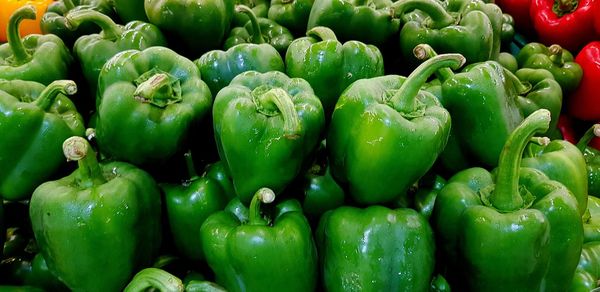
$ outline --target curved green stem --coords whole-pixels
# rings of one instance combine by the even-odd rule
[[[63,0],[63,3],[65,7],[67,10],[68,11],[72,10],[73,9],[76,7],[72,1],[73,0]]]
[[[439,29],[453,24],[455,21],[454,17],[449,13],[446,10],[441,4],[441,2],[436,0],[401,0],[391,5],[392,15],[395,17],[400,14],[403,14],[412,11],[416,9],[420,10],[429,16],[431,21],[427,23],[429,28],[435,29]]]
[[[196,171],[192,155],[191,150],[189,150],[184,154],[184,158],[185,160],[189,178],[190,182],[199,178],[197,171]]]
[[[133,94],[134,98],[143,102],[151,104],[162,108],[174,103],[182,101],[180,84],[178,79],[167,72],[163,72],[157,69],[153,69],[141,75],[135,82],[137,85],[136,89]]]
[[[595,124],[587,130],[576,144],[577,148],[583,153],[588,145],[592,139],[596,137],[600,137],[600,124]]]
[[[531,83],[522,81],[513,73],[509,70],[503,67],[503,72],[506,79],[509,83],[513,85],[517,93],[520,95],[528,93],[532,88],[532,87]]]
[[[413,49],[413,53],[415,57],[419,60],[424,61],[438,55],[435,51],[430,45],[426,44],[419,44]],[[442,67],[435,72],[436,77],[443,83],[445,81],[453,77],[455,73],[451,69],[446,67]]]
[[[285,137],[289,139],[297,139],[302,129],[299,117],[294,104],[289,94],[284,90],[280,88],[273,88],[259,96],[255,103],[257,106],[257,110],[262,113],[271,116],[281,114],[284,122],[283,128]]]
[[[519,176],[522,157],[525,147],[536,133],[540,132],[544,132],[548,130],[551,117],[550,111],[544,109],[540,109],[528,116],[511,134],[508,138],[499,157],[498,170],[495,180],[495,188],[490,197],[491,204],[497,209],[501,211],[513,211],[522,207],[524,202],[519,189]]]
[[[261,204],[263,203],[267,204],[273,202],[275,198],[275,193],[271,189],[267,188],[261,188],[254,195],[250,204],[249,211],[249,216],[248,225],[266,225],[269,223],[265,220],[261,214]]]
[[[74,81],[68,80],[58,80],[54,81],[45,88],[34,102],[38,107],[47,112],[51,107],[59,94],[70,95],[74,95],[77,91],[77,87]]]
[[[33,20],[36,19],[36,8],[32,5],[25,5],[16,10],[11,16],[8,23],[7,30],[7,37],[10,48],[14,56],[15,65],[20,65],[26,63],[31,60],[31,56],[26,50],[20,36],[19,30],[20,24],[22,20],[27,19]]]
[[[561,68],[564,64],[563,59],[563,50],[564,50],[561,46],[557,44],[553,44],[548,48],[550,55],[549,57],[552,62]]]
[[[208,281],[192,280],[186,285],[185,290],[187,292],[226,292],[227,290],[220,286],[215,283],[210,282]]]
[[[441,68],[449,67],[455,70],[461,67],[465,62],[465,58],[459,54],[441,54],[427,60],[420,65],[409,75],[395,95],[391,97],[390,102],[396,110],[405,113],[410,113],[414,111],[416,106],[416,98],[420,89],[432,74]]]
[[[105,183],[106,179],[103,175],[102,170],[96,158],[96,153],[92,150],[88,141],[82,137],[74,136],[64,141],[62,146],[64,154],[68,161],[78,161],[77,178],[77,183],[84,188],[101,185]]]
[[[254,13],[252,9],[247,6],[243,5],[236,5],[235,10],[236,12],[240,13],[244,13],[250,20],[252,28],[252,43],[259,44],[265,43],[259,23],[255,13]]]
[[[74,30],[83,23],[88,22],[92,22],[98,25],[102,30],[103,34],[103,38],[110,40],[114,40],[119,38],[123,34],[123,30],[121,26],[115,23],[111,18],[104,14],[94,10],[88,9],[84,10],[81,10],[68,13],[65,17],[67,29]]]
[[[163,270],[156,268],[146,268],[136,274],[129,284],[125,287],[124,292],[129,292],[148,291],[152,288],[162,292],[184,292],[184,286],[181,280],[177,277]]]
[[[334,31],[327,27],[321,26],[317,26],[307,31],[306,35],[322,41],[329,40],[337,41],[337,38]]]

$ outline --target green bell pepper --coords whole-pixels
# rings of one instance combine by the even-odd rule
[[[168,0],[145,0],[144,8],[150,22],[159,27],[169,38],[170,45],[178,51],[191,58],[197,58],[207,51],[220,48],[229,31],[234,12],[234,1],[230,0],[194,0],[190,1]]]
[[[30,203],[30,216],[36,241],[51,271],[59,277],[71,290],[102,291],[116,291],[124,288],[133,274],[140,268],[151,263],[160,246],[161,236],[161,201],[159,188],[151,176],[144,171],[128,163],[120,162],[98,163],[95,154],[86,139],[79,137],[73,137],[66,140],[63,147],[67,160],[74,160],[78,162],[78,168],[71,174],[56,181],[50,181],[41,185],[34,191]]]
[[[202,78],[208,85],[213,96],[216,96],[219,91],[228,85],[234,77],[243,72],[254,70],[263,73],[271,71],[276,71],[285,72],[285,67],[284,62],[281,56],[278,52],[271,44],[265,43],[265,39],[262,33],[262,29],[252,11],[248,8],[244,6],[237,6],[236,11],[243,11],[249,15],[251,15],[250,20],[253,27],[251,31],[251,41],[240,43],[237,45],[230,47],[227,51],[217,50],[210,51],[202,55],[195,63],[199,67]]]
[[[145,6],[145,0],[111,0],[115,11],[121,19],[123,23],[127,23],[136,20],[146,22],[148,22],[148,18],[146,15],[144,4]]]
[[[425,18],[416,18],[406,23],[401,27],[399,39],[400,49],[403,57],[410,63],[414,64],[416,60],[413,55],[413,49],[418,45],[423,43],[428,44],[440,53],[460,53],[465,57],[468,63],[473,63],[491,60],[497,60],[500,52],[500,34],[502,23],[502,12],[496,4],[488,4],[478,0],[451,0],[446,8],[442,2],[431,0],[403,0],[397,2],[392,6],[395,14],[401,15],[416,9],[420,10],[429,16]]]
[[[544,289],[555,291],[566,291],[577,265],[583,241],[582,219],[578,209],[577,200],[564,185],[550,179],[539,170],[520,166],[524,150],[534,134],[547,131],[550,120],[550,111],[541,108],[529,116],[511,133],[501,153],[497,167],[492,173],[480,167],[469,168],[454,175],[438,194],[432,215],[433,225],[447,264],[449,272],[453,273],[451,284],[460,290],[481,291],[537,291]]]
[[[417,211],[424,217],[429,220],[433,211],[435,205],[435,201],[440,190],[446,185],[447,181],[446,179],[439,175],[430,173],[430,174],[423,177],[418,183],[418,189],[414,196],[413,208]]]
[[[249,7],[257,17],[265,18],[268,16],[269,4],[269,0],[234,0],[235,5],[243,5]],[[245,13],[239,11],[235,11],[233,16],[232,27],[238,27],[243,26],[250,20],[249,16]]]
[[[551,120],[549,130],[545,133],[541,134],[546,135],[556,130],[559,117],[561,112],[563,100],[563,95],[561,87],[550,72],[544,69],[540,69],[520,68],[514,74],[519,80],[529,86],[529,90],[523,92],[517,97],[516,101],[518,106],[521,110],[523,116],[527,116],[536,110],[542,108],[549,110],[551,113]],[[508,71],[504,73],[510,74]]]
[[[588,146],[589,142],[596,137],[600,137],[600,124],[595,124],[587,130],[576,144],[578,149],[583,153],[586,165],[587,170],[588,182],[588,192],[590,196],[600,197],[600,152],[594,148]]]
[[[208,264],[215,273],[217,283],[230,291],[314,291],[317,283],[317,256],[315,244],[309,223],[302,213],[300,205],[297,201],[291,200],[277,204],[271,215],[263,214],[265,208],[261,205],[271,203],[275,198],[275,193],[271,190],[264,187],[256,191],[248,210],[248,217],[240,218],[227,210],[213,214],[205,221],[200,230],[200,236],[204,253]]]
[[[0,142],[0,198],[11,201],[28,199],[35,188],[56,173],[65,162],[61,147],[64,140],[74,135],[83,136],[85,130],[83,119],[73,104],[65,95],[73,95],[77,90],[75,83],[67,80],[55,81],[47,87],[37,82],[16,80],[0,80],[0,132],[3,133]]]
[[[51,3],[46,10],[40,21],[40,25],[41,31],[45,34],[54,34],[61,38],[67,47],[71,48],[75,41],[81,36],[99,32],[98,28],[91,24],[85,24],[80,26],[75,30],[70,29],[67,25],[65,18],[67,14],[72,12],[91,9],[99,12],[107,16],[112,18],[116,16],[112,6],[110,0],[62,0]]]
[[[309,17],[313,4],[315,0],[296,0],[292,1],[286,0],[271,0],[271,2],[268,11],[268,18],[275,21],[280,24],[289,29],[296,35],[303,35],[306,31]]]
[[[519,69],[517,61],[515,56],[510,53],[506,52],[500,52],[499,56],[497,61],[505,68],[509,71],[513,73],[514,73]]]
[[[124,289],[123,292],[157,291],[166,292],[184,292],[184,284],[179,278],[159,268],[145,268],[137,273],[131,280]]]
[[[583,217],[584,241],[585,242],[600,241],[600,198],[588,196],[587,210]]]
[[[217,148],[222,161],[226,163],[232,177],[237,197],[247,205],[258,188],[269,187],[278,194],[297,176],[309,155],[314,151],[322,137],[325,120],[322,105],[307,81],[300,78],[290,78],[283,73],[276,71],[261,73],[254,71],[247,71],[236,76],[229,85],[221,90],[215,98],[212,114]]]
[[[435,242],[432,230],[427,221],[413,209],[390,209],[380,206],[371,206],[364,209],[345,206],[327,212],[322,217],[316,232],[316,239],[318,248],[324,287],[326,291],[428,291],[435,265]]]
[[[434,95],[421,89],[429,77],[437,70],[444,67],[459,68],[464,62],[464,58],[458,54],[444,54],[429,59],[412,72],[407,78],[396,75],[389,75],[367,79],[358,80],[348,87],[339,98],[332,116],[327,141],[332,174],[341,185],[348,188],[349,194],[358,204],[377,204],[390,202],[400,197],[406,197],[408,189],[431,168],[446,144],[450,130],[450,114],[442,106]]]
[[[195,261],[204,259],[204,255],[202,252],[200,239],[198,233],[202,224],[210,215],[219,211],[223,210],[229,200],[222,187],[219,181],[210,178],[205,175],[200,176],[196,173],[190,152],[185,154],[189,177],[180,184],[169,184],[165,183],[160,185],[165,197],[164,201],[166,206],[166,210],[168,221],[175,245],[178,251],[187,259]]]
[[[273,46],[278,51],[281,56],[285,55],[288,47],[294,39],[294,37],[288,29],[272,20],[265,18],[256,16],[252,9],[244,5],[237,5],[235,9],[236,12],[245,14],[250,19],[241,27],[236,27],[231,30],[223,45],[224,49],[229,49],[239,44],[252,43],[267,43]]]
[[[505,50],[509,50],[510,49],[510,45],[513,41],[516,33],[515,30],[515,24],[514,19],[511,15],[507,13],[503,13],[502,15],[501,36],[501,49]]]
[[[210,110],[212,99],[209,88],[201,79],[199,71],[195,64],[188,59],[165,47],[151,47],[142,51],[129,50],[118,53],[105,64],[99,76],[97,102],[98,115],[96,121],[96,137],[100,150],[110,157],[140,165],[160,163],[165,161],[186,147],[188,136],[193,127],[197,125]]]
[[[583,245],[581,256],[570,287],[569,287],[568,291],[575,292],[583,292],[596,291],[596,288],[600,287],[599,283],[600,277],[600,240],[595,242],[590,242]]]
[[[139,50],[143,50],[152,46],[166,46],[166,41],[161,31],[155,26],[151,24],[138,21],[129,22],[125,26],[117,24],[107,16],[99,12],[92,10],[79,10],[68,13],[65,17],[66,26],[71,29],[76,29],[82,25],[93,23],[101,28],[101,32],[96,34],[90,34],[80,37],[75,43],[73,49],[74,56],[79,62],[81,69],[90,89],[91,95],[93,98],[96,94],[98,81],[98,77],[103,66],[108,60],[119,52],[131,49]]]
[[[333,30],[341,41],[355,40],[379,46],[385,43],[395,34],[399,31],[400,25],[400,19],[395,17],[391,7],[393,0],[356,1],[348,0],[315,0],[312,6],[309,16],[307,26],[307,31],[317,26],[323,26],[328,27]]]
[[[545,69],[552,73],[555,79],[560,85],[565,96],[571,93],[578,87],[583,75],[583,71],[580,65],[574,61],[573,55],[567,50],[555,44],[548,47],[543,44],[535,42],[530,42],[523,46],[516,56],[520,68]]]
[[[33,5],[25,5],[15,11],[9,20],[7,32],[8,39],[8,43],[0,45],[0,79],[5,79],[12,80],[16,79],[40,82],[45,85],[49,84],[53,81],[63,79],[68,79],[70,67],[73,62],[73,58],[69,50],[61,39],[55,35],[50,34],[46,35],[31,34],[21,39],[19,33],[19,25],[23,19],[36,19],[36,11]]]
[[[376,77],[384,75],[384,63],[382,54],[377,47],[357,41],[339,42],[334,32],[327,27],[317,26],[308,31],[305,37],[294,40],[288,49],[285,57],[286,71],[289,76],[302,78],[308,81],[323,105],[327,117],[329,118],[340,95],[350,84],[359,79]]]

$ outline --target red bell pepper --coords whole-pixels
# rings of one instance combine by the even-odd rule
[[[519,32],[526,35],[531,35],[534,33],[532,21],[530,16],[530,12],[531,0],[497,0],[493,2],[500,7],[503,12],[509,14],[513,17],[515,25],[515,29]]]
[[[593,14],[597,17],[594,17],[594,26],[596,33],[596,34],[600,35],[600,1],[597,1],[596,5],[594,5],[594,12]]]
[[[578,88],[568,97],[568,113],[572,116],[578,119],[588,121],[599,121],[600,119],[600,59],[600,41],[593,41],[586,45],[577,55],[575,61],[583,68],[583,76]]]
[[[557,126],[563,138],[563,139],[575,145],[578,143],[582,136],[584,132],[592,126],[589,122],[585,123],[574,121],[571,117],[561,113]],[[600,150],[600,137],[595,137],[586,145],[599,150]]]
[[[535,30],[541,42],[547,45],[558,44],[567,49],[573,52],[577,52],[582,46],[595,39],[598,35],[594,29],[594,16],[596,0],[531,0],[530,15]]]

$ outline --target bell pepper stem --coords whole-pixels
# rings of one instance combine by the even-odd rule
[[[163,291],[184,292],[184,286],[181,280],[177,277],[165,271],[158,268],[146,268],[136,274],[130,283],[125,287],[124,292],[143,291]]]
[[[576,0],[556,0],[554,3],[553,8],[553,12],[559,17],[565,16],[564,15],[572,12],[576,9],[578,5],[578,1]]]
[[[416,108],[416,99],[419,91],[431,75],[441,68],[449,67],[455,70],[461,67],[465,62],[465,58],[459,54],[443,54],[432,57],[421,64],[409,75],[396,93],[391,97],[390,102],[395,109],[403,113],[412,113]]]
[[[192,181],[199,178],[197,171],[196,171],[191,150],[188,150],[184,155],[184,157],[186,164],[187,169],[189,178],[189,181]]]
[[[176,101],[180,98],[176,96],[173,86],[172,76],[165,72],[149,72],[149,78],[139,83],[133,94],[136,99],[144,102],[154,104],[161,107],[168,105],[170,100]]]
[[[415,57],[419,60],[424,61],[438,55],[435,51],[430,45],[426,44],[419,44],[413,49],[413,53]],[[454,72],[450,68],[442,67],[435,72],[436,77],[443,83],[454,76]]]
[[[82,10],[70,12],[65,16],[66,24],[67,28],[71,30],[75,30],[83,23],[89,22],[93,22],[101,28],[103,34],[103,38],[110,40],[115,40],[119,38],[123,33],[123,29],[110,18],[106,15],[97,11],[89,9],[85,9],[87,10]]]
[[[81,187],[87,188],[105,183],[106,181],[96,157],[96,153],[92,150],[88,141],[82,137],[74,136],[64,141],[62,148],[63,148],[63,152],[68,161],[78,161],[77,182]]]
[[[14,56],[14,65],[18,66],[26,63],[31,60],[31,55],[27,52],[23,43],[20,36],[19,30],[20,24],[22,20],[27,19],[33,20],[36,19],[36,8],[32,5],[24,5],[16,10],[11,16],[8,23],[7,28],[7,37],[10,48]]]
[[[564,64],[563,59],[563,50],[564,50],[561,46],[557,44],[553,44],[548,48],[550,56],[549,57],[552,62],[561,68]]]
[[[69,11],[75,8],[75,6],[73,2],[71,1],[73,0],[63,0],[63,3],[64,5],[67,10],[68,11]]]
[[[509,83],[513,85],[517,93],[520,95],[528,93],[532,88],[532,85],[528,82],[524,82],[519,79],[516,75],[509,70],[503,67],[503,72],[506,79]]]
[[[41,109],[45,111],[48,111],[54,103],[57,97],[61,93],[65,95],[74,95],[77,91],[77,87],[74,81],[68,80],[57,80],[48,85],[40,94],[38,98],[35,100],[35,104]]]
[[[235,10],[236,12],[240,13],[244,13],[249,19],[251,23],[252,29],[252,43],[257,44],[261,44],[265,43],[259,23],[256,15],[252,9],[245,5],[236,5]]]
[[[600,124],[595,124],[589,128],[582,136],[576,145],[579,150],[583,153],[585,149],[592,139],[596,137],[600,137]]]
[[[273,88],[257,97],[253,95],[253,99],[258,111],[266,115],[272,116],[274,115],[281,114],[284,122],[283,128],[284,132],[284,137],[288,139],[294,139],[298,138],[302,129],[298,114],[295,109],[295,106],[289,94],[284,90],[280,88]],[[277,111],[270,111],[268,108],[274,105]]]
[[[310,37],[312,37],[321,41],[330,40],[337,41],[337,38],[334,31],[327,27],[321,26],[317,26],[307,31],[306,35]]]
[[[267,188],[260,188],[254,195],[251,201],[249,209],[249,218],[248,225],[261,225],[266,226],[268,223],[261,214],[261,204],[265,204],[272,203],[274,200],[276,195],[271,189]]]
[[[439,29],[448,26],[452,24],[456,21],[454,17],[449,13],[446,10],[441,4],[441,1],[433,0],[403,0],[393,3],[391,7],[392,14],[392,18],[417,9],[423,12],[429,16],[428,27],[432,29]]]
[[[527,117],[511,134],[508,138],[503,148],[499,158],[498,171],[495,181],[495,187],[490,196],[490,202],[496,209],[507,212],[516,210],[523,207],[524,200],[520,193],[519,184],[519,175],[522,156],[526,146],[535,134],[539,132],[544,132],[548,130],[551,117],[550,111],[543,109],[539,109]]]

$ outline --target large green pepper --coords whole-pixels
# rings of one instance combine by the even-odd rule
[[[85,130],[83,120],[73,104],[65,95],[71,95],[78,91],[74,81],[55,81],[47,87],[37,82],[16,80],[0,80],[0,132],[3,133],[0,142],[0,198],[7,200],[19,200],[28,199],[33,191],[37,186],[51,177],[65,163],[61,148],[63,141],[74,135],[83,136]]]
[[[195,62],[200,69],[202,78],[206,82],[210,89],[213,96],[216,96],[219,91],[230,83],[233,78],[242,72],[254,70],[260,72],[279,71],[284,72],[285,68],[284,62],[281,56],[273,46],[265,42],[260,25],[250,9],[244,6],[238,6],[236,10],[243,11],[249,15],[251,15],[250,20],[253,27],[251,34],[251,41],[246,42],[233,46],[226,51],[218,50],[210,51],[204,54]]]
[[[269,8],[269,0],[234,0],[235,5],[244,5],[250,8],[257,17],[267,17]],[[232,27],[238,27],[243,26],[250,20],[247,14],[239,11],[235,11],[233,17]]]
[[[550,179],[539,170],[521,166],[522,155],[526,145],[535,133],[544,132],[549,128],[550,112],[541,108],[529,116],[511,133],[500,156],[497,168],[491,173],[483,168],[475,167],[464,170],[453,176],[437,196],[432,217],[434,228],[450,271],[454,273],[452,285],[462,290],[479,291],[537,291],[544,289],[555,291],[566,291],[578,262],[583,240],[582,220],[578,208],[577,200],[564,185]],[[459,284],[467,284],[461,289]]]
[[[577,148],[583,153],[586,165],[588,178],[588,192],[590,196],[600,197],[600,152],[594,148],[588,146],[589,142],[596,137],[600,137],[600,124],[595,124],[585,132],[577,143]]]
[[[333,113],[327,139],[332,174],[341,185],[348,186],[350,196],[359,204],[374,204],[391,202],[399,197],[406,197],[408,189],[431,168],[446,144],[450,130],[450,115],[432,94],[421,89],[429,77],[437,70],[444,67],[458,68],[463,64],[464,58],[456,53],[437,56],[424,62],[407,77],[392,75],[359,80],[350,85],[341,95]]]
[[[392,8],[392,0],[357,1],[349,0],[315,0],[310,12],[307,27],[307,31],[317,26],[323,26],[331,28],[341,41],[356,40],[375,45],[381,45],[388,41],[390,37],[397,33],[400,27],[400,19],[395,17]]]
[[[393,4],[394,13],[401,15],[416,9],[426,13],[428,17],[416,18],[404,24],[400,31],[399,41],[402,55],[409,62],[414,63],[413,50],[415,46],[424,43],[428,44],[440,53],[460,53],[465,57],[468,63],[474,63],[497,59],[500,51],[500,33],[502,22],[502,13],[499,7],[494,4],[486,4],[478,0],[456,0],[450,1],[447,8],[443,6],[442,2],[431,0],[403,0]]]
[[[337,40],[335,33],[327,27],[314,27],[306,33],[307,36],[293,41],[285,55],[286,71],[289,76],[302,78],[308,81],[323,105],[327,117],[329,118],[340,95],[350,84],[359,79],[376,77],[384,74],[384,63],[382,54],[377,47],[357,41],[349,41],[343,44]]]
[[[98,163],[95,154],[86,140],[80,137],[73,137],[66,140],[63,147],[67,159],[78,161],[78,167],[73,173],[61,179],[44,183],[35,190],[30,201],[30,216],[36,241],[51,271],[59,277],[72,291],[116,291],[124,288],[133,274],[140,268],[151,263],[160,246],[161,232],[161,203],[160,192],[152,177],[144,171],[130,164],[121,162]]]
[[[243,5],[238,5],[235,9],[236,12],[243,12],[249,17],[249,21],[243,26],[233,28],[229,34],[223,45],[224,49],[229,49],[239,44],[250,43],[267,43],[271,45],[283,56],[294,38],[289,30],[274,21],[267,18],[258,17],[253,13],[251,9]],[[259,36],[263,40],[258,40]]]
[[[584,242],[600,241],[600,198],[592,196],[588,196],[587,210],[583,217],[583,221],[584,237]]]
[[[247,205],[258,188],[269,187],[278,194],[298,175],[309,154],[315,150],[323,133],[325,120],[322,106],[308,82],[300,78],[290,78],[283,73],[276,71],[261,73],[254,71],[248,71],[236,76],[228,86],[219,91],[213,106],[213,122],[217,146],[220,157],[227,165],[232,177],[237,196]]]
[[[555,79],[560,85],[565,95],[567,95],[575,90],[578,86],[581,80],[583,73],[581,66],[575,62],[572,54],[567,50],[555,44],[548,47],[543,44],[535,42],[531,42],[523,46],[516,57],[520,68],[546,69],[551,72]]]
[[[67,47],[71,48],[75,41],[81,36],[99,32],[98,28],[92,24],[85,24],[80,26],[75,30],[70,29],[67,24],[65,18],[67,14],[72,12],[91,9],[97,11],[110,17],[114,17],[114,11],[112,6],[110,0],[61,0],[51,3],[48,7],[46,12],[42,17],[40,21],[40,28],[44,34],[54,34],[61,38]]]
[[[210,50],[220,48],[222,43],[229,32],[234,10],[234,1],[230,0],[193,0],[189,1],[169,0],[145,0],[144,8],[150,22],[156,25],[166,34],[170,37],[169,42],[172,46],[178,48],[178,52],[185,52],[184,55],[195,58]]]
[[[148,18],[145,11],[144,4],[145,0],[111,0],[115,11],[119,16],[123,23],[131,22],[135,20],[147,22]]]
[[[570,287],[569,287],[568,291],[575,292],[583,292],[596,291],[596,288],[600,287],[599,283],[600,277],[600,241],[585,243],[582,249],[581,256]]]
[[[291,30],[296,35],[303,35],[307,29],[307,25],[312,6],[315,0],[296,0],[292,1],[286,0],[271,0],[271,2],[268,11],[268,18],[273,20]]]
[[[177,151],[185,149],[188,136],[192,128],[200,122],[210,109],[212,99],[209,88],[201,79],[199,71],[193,62],[164,47],[151,47],[142,51],[128,50],[117,54],[106,63],[99,76],[97,102],[98,114],[96,124],[96,138],[101,151],[112,158],[128,161],[138,165],[162,162],[173,156]]]
[[[324,287],[326,291],[428,291],[435,265],[435,243],[432,230],[426,219],[412,209],[390,209],[380,206],[373,206],[363,209],[345,206],[325,213],[320,220],[316,235]]]
[[[67,27],[74,29],[86,24],[93,23],[101,28],[101,32],[97,34],[90,34],[80,37],[75,43],[73,49],[74,55],[79,62],[83,73],[91,90],[92,98],[96,95],[98,81],[98,77],[103,66],[108,60],[119,52],[131,49],[142,50],[152,46],[166,46],[166,41],[160,30],[155,26],[151,24],[138,21],[133,21],[128,23],[124,26],[117,24],[107,16],[99,12],[92,10],[81,10],[70,12],[65,18]]]
[[[50,84],[54,80],[67,79],[69,75],[70,66],[74,62],[69,50],[61,39],[55,35],[50,34],[46,35],[31,34],[21,39],[19,33],[19,25],[23,19],[36,19],[36,11],[33,5],[25,5],[15,11],[9,20],[7,31],[8,43],[0,45],[0,79],[5,79],[12,80],[16,79],[40,82],[45,85]]]
[[[223,209],[227,205],[229,195],[225,194],[220,182],[205,175],[199,176],[196,172],[192,160],[191,155],[188,151],[185,156],[189,174],[189,178],[185,180],[180,184],[160,184],[165,196],[165,202],[168,221],[175,245],[177,249],[185,258],[196,261],[205,259],[202,252],[200,239],[198,235],[202,223],[212,214]]]
[[[277,205],[271,215],[263,215],[263,204],[273,202],[275,194],[271,189],[261,188],[255,194],[248,210],[248,217],[244,218],[240,214],[236,215],[227,210],[213,214],[205,221],[200,230],[200,236],[204,253],[208,264],[214,272],[216,277],[216,282],[224,287],[229,291],[314,291],[317,283],[317,256],[316,249],[309,223],[302,213],[300,205],[296,200],[283,202]]]

